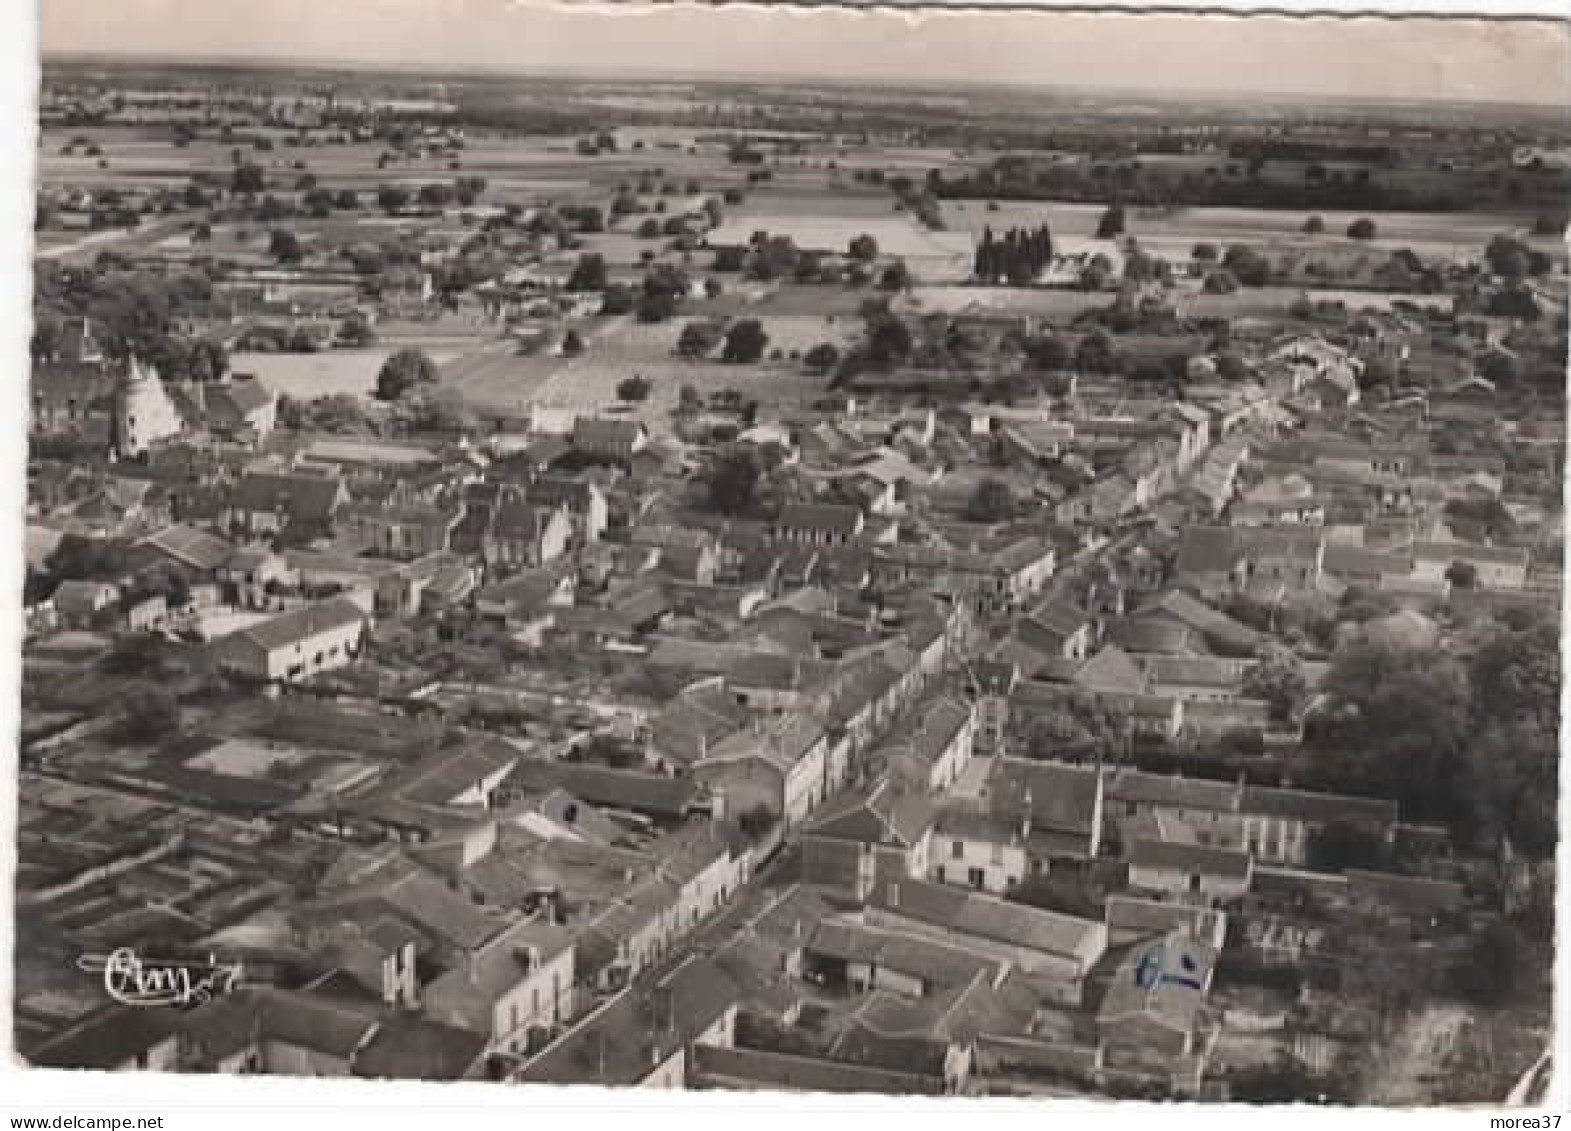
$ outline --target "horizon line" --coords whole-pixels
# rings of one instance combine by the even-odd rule
[[[1564,109],[1564,101],[1517,101],[1505,99],[1454,98],[1416,94],[1408,96],[1344,94],[1265,90],[1229,91],[1188,87],[1157,88],[1094,84],[1060,84],[1007,80],[887,80],[809,71],[683,71],[642,68],[606,70],[571,65],[518,68],[486,63],[456,64],[351,57],[333,58],[279,54],[185,53],[112,49],[40,49],[40,64],[78,59],[128,63],[153,62],[192,67],[215,65],[398,73],[425,72],[432,78],[550,79],[568,77],[601,82],[652,80],[665,83],[762,84],[837,86],[850,89],[1050,91],[1197,100],[1263,98],[1278,102],[1312,100],[1311,105],[1454,106],[1543,111]],[[1502,22],[1557,22],[1546,17],[1500,14],[1489,18]],[[1416,15],[1408,18],[1462,19],[1475,17]],[[816,0],[808,0],[809,6],[833,6]],[[1251,10],[1248,15],[1269,14],[1266,10]],[[1100,8],[1105,12],[1138,10]],[[1385,13],[1387,19],[1405,18]]]

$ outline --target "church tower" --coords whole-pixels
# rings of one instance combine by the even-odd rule
[[[115,432],[114,436],[115,454],[121,458],[133,458],[143,455],[156,444],[179,435],[183,428],[182,418],[156,371],[132,356],[127,372],[116,393],[114,420]]]

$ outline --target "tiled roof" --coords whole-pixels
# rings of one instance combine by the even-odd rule
[[[1251,859],[1248,853],[1219,847],[1173,841],[1142,839],[1135,841],[1130,857],[1131,867],[1169,870],[1218,876],[1233,879],[1244,879],[1249,875]]]
[[[249,473],[232,488],[228,500],[230,508],[248,512],[285,513],[292,522],[301,523],[321,522],[329,518],[339,501],[341,485],[338,479],[316,476]]]
[[[325,633],[366,621],[366,614],[350,600],[339,597],[285,613],[241,630],[233,635],[247,639],[269,652],[309,640]]]
[[[1226,572],[1232,570],[1242,555],[1235,529],[1228,527],[1189,526],[1183,529],[1177,561],[1177,569],[1180,574]]]
[[[381,1021],[371,1039],[354,1055],[353,1070],[354,1076],[376,1079],[454,1080],[464,1078],[483,1055],[488,1041],[488,1035],[442,1024],[417,1015],[395,1014]]]
[[[1165,775],[1121,768],[1109,778],[1107,784],[1107,797],[1112,801],[1134,802],[1164,807],[1223,812],[1238,812],[1242,787],[1237,784],[1176,775]]]
[[[1103,924],[927,881],[901,879],[875,885],[868,903],[887,913],[938,927],[955,934],[957,941],[968,935],[1063,957],[1090,965],[1100,956]]]
[[[1005,757],[995,759],[987,787],[988,808],[995,814],[1014,821],[1029,815],[1035,825],[1089,836],[1094,827],[1100,786],[1100,773],[1094,769]]]

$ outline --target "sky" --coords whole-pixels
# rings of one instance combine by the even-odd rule
[[[448,70],[632,72],[938,82],[985,82],[1130,90],[1555,104],[1571,106],[1571,33],[1565,23],[1448,19],[1347,19],[1048,12],[893,12],[727,6],[546,4],[535,0],[42,0],[41,41],[44,52],[211,56],[416,65]]]

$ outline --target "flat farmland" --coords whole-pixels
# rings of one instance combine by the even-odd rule
[[[444,387],[456,389],[465,401],[477,406],[492,409],[518,410],[536,401],[538,392],[560,371],[569,364],[569,359],[548,353],[520,354],[515,351],[487,349],[468,352],[450,359],[443,365],[441,382]]]
[[[682,309],[683,315],[689,317],[756,317],[763,319],[778,317],[805,316],[832,319],[856,319],[862,304],[877,293],[870,288],[854,288],[848,286],[786,283],[778,285],[751,283],[738,276],[719,275],[724,290],[718,298],[689,301]]]
[[[852,240],[863,234],[873,237],[882,255],[904,258],[921,275],[918,264],[929,265],[929,270],[946,270],[955,260],[963,263],[968,274],[974,243],[969,235],[959,232],[929,232],[910,218],[898,214],[879,217],[766,213],[745,209],[727,215],[721,226],[708,235],[711,246],[745,245],[757,231],[791,238],[800,249],[844,254]]]
[[[888,191],[850,184],[842,188],[831,187],[827,179],[820,176],[814,184],[801,186],[783,186],[772,183],[748,188],[744,205],[726,207],[726,214],[740,217],[754,212],[777,216],[823,217],[885,219],[894,215],[894,199]]]
[[[968,311],[983,311],[991,313],[1070,318],[1087,310],[1107,307],[1114,296],[1099,292],[1034,288],[959,286],[918,286],[904,300],[896,304],[896,309],[921,314],[939,313],[956,314]]]

